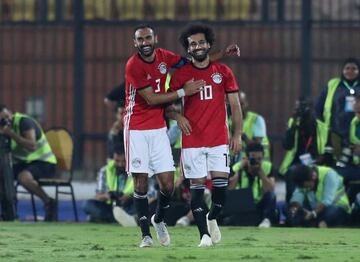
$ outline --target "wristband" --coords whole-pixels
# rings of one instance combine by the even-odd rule
[[[179,98],[181,98],[185,96],[186,95],[184,89],[183,88],[176,91],[176,92]]]

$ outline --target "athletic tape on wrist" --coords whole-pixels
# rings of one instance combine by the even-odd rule
[[[184,89],[180,89],[176,91],[179,98],[181,98],[185,96],[185,92]]]

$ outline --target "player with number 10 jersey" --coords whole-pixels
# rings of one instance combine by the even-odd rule
[[[183,84],[192,79],[196,80],[201,79],[207,82],[202,91],[194,95],[183,98],[184,116],[188,119],[192,128],[191,135],[182,135],[182,148],[214,147],[220,145],[229,145],[226,106],[226,93],[238,92],[239,89],[234,76],[230,68],[222,63],[211,62],[207,68],[197,68],[192,64],[187,64],[173,74],[171,81],[171,89],[176,90],[182,88]]]

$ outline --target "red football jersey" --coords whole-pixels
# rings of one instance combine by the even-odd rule
[[[229,143],[228,132],[226,106],[226,93],[235,92],[239,90],[236,80],[230,68],[223,64],[217,63],[211,63],[208,67],[203,69],[197,68],[191,64],[187,64],[175,72],[172,76],[170,86],[173,91],[182,88],[187,81],[192,79],[197,80],[204,80],[206,84],[201,92],[189,97],[187,96],[183,98],[184,115],[190,122],[192,129],[191,135],[182,135],[182,148],[210,147],[227,144]]]
[[[138,53],[130,57],[126,65],[125,79],[126,81],[126,101],[123,119],[125,128],[132,130],[141,130],[158,129],[166,126],[164,118],[164,105],[154,106],[148,105],[144,99],[137,92],[137,90],[150,86],[152,87],[155,93],[165,93],[165,84],[167,75],[169,68],[175,65],[180,61],[181,57],[167,50],[159,48],[155,49],[155,60],[152,62],[147,62],[142,59]]]

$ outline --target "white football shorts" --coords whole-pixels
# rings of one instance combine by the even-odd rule
[[[126,169],[128,173],[146,173],[150,176],[164,172],[175,171],[174,163],[170,144],[166,127],[162,128],[149,130],[124,130],[125,155],[126,157]]]
[[[182,149],[181,154],[181,160],[182,170],[185,177],[190,179],[194,178],[202,178],[207,176],[209,171],[216,171],[221,172],[230,173],[230,169],[229,167],[230,163],[229,150],[229,145],[221,145],[219,146],[211,147],[189,148]]]

